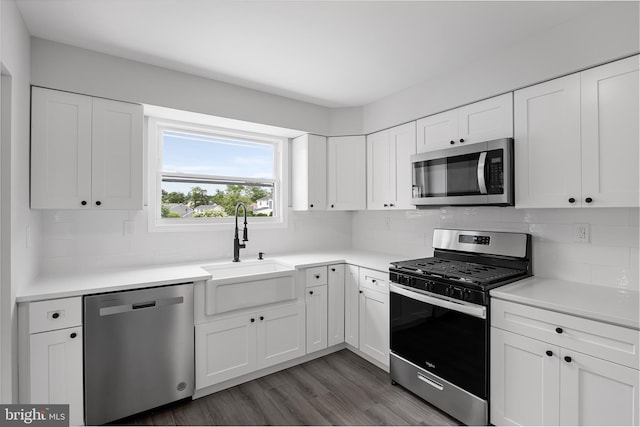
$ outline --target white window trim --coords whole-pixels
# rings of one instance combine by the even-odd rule
[[[231,229],[236,225],[234,217],[216,218],[198,218],[184,219],[173,223],[171,219],[161,218],[159,204],[161,200],[162,182],[162,154],[160,149],[162,142],[162,130],[167,129],[189,132],[213,134],[244,140],[273,143],[276,149],[275,158],[275,169],[281,180],[266,179],[261,182],[274,182],[275,206],[279,215],[275,217],[247,217],[248,223],[252,229],[263,229],[286,228],[288,224],[288,184],[289,180],[288,167],[288,152],[289,146],[287,138],[233,129],[229,129],[170,120],[148,116],[148,174],[148,200],[147,211],[149,232],[217,231]]]

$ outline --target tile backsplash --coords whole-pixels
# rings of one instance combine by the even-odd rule
[[[370,251],[397,254],[398,259],[430,256],[434,253],[431,244],[434,228],[453,228],[532,233],[533,238],[534,274],[538,276],[638,290],[639,248],[639,212],[638,208],[596,209],[521,209],[490,207],[448,207],[423,210],[403,211],[316,212],[289,212],[289,227],[276,229],[250,229],[250,240],[240,256],[246,259],[255,258],[260,251],[270,254],[352,248]],[[147,232],[147,212],[89,211],[43,211],[40,268],[41,274],[87,271],[98,268],[115,268],[203,261],[230,258],[232,254],[233,230],[209,232]],[[588,243],[574,243],[574,224],[589,224],[590,237]],[[124,221],[134,221],[135,234],[124,235]]]
[[[397,253],[400,259],[405,258],[432,256],[433,250],[431,243],[434,228],[452,228],[480,230],[526,232],[533,235],[533,259],[534,275],[544,277],[638,290],[638,251],[639,233],[638,218],[639,212],[638,208],[596,209],[524,209],[489,207],[446,207],[446,208],[409,211],[365,211],[355,213],[353,217],[353,248],[392,253]],[[589,224],[590,238],[588,243],[574,243],[574,224]]]
[[[103,269],[218,260],[227,258],[231,260],[233,253],[233,226],[221,231],[195,232],[147,232],[147,211],[42,211],[42,245],[40,274],[48,274],[89,271],[93,269]],[[346,212],[289,212],[289,221],[287,228],[259,229],[249,227],[249,238],[246,249],[241,249],[241,259],[257,258],[258,252],[265,252],[267,256],[278,253],[351,248],[351,214]],[[124,221],[134,221],[135,234],[124,235]]]

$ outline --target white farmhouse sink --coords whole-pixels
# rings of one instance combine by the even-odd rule
[[[212,315],[235,310],[290,300],[296,298],[295,291],[294,268],[273,260],[254,260],[235,263],[231,262],[201,266],[212,275],[212,279],[207,280],[205,287],[205,315]]]

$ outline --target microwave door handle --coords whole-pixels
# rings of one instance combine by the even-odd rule
[[[481,152],[478,163],[477,174],[478,182],[481,195],[482,194],[487,194],[486,180],[485,173],[485,166],[486,162],[487,152]]]

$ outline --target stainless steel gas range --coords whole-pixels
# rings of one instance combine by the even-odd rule
[[[484,425],[488,424],[489,370],[489,319],[490,305],[489,290],[531,275],[531,235],[522,233],[514,233],[435,229],[433,243],[435,257],[395,262],[390,269],[390,369],[392,382],[399,384],[468,425]]]

